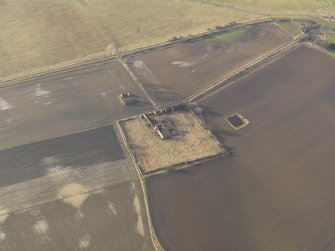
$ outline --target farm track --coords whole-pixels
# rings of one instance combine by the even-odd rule
[[[230,74],[223,79],[216,82],[212,84],[208,87],[186,99],[185,101],[191,102],[195,102],[200,101],[210,95],[214,92],[222,88],[229,86],[231,83],[248,74],[265,64],[288,51],[292,48],[298,44],[298,42],[305,36],[301,35],[293,40],[277,48],[257,59],[251,62],[239,69]]]
[[[155,108],[157,107],[157,103],[149,94],[143,86],[143,85],[140,81],[136,76],[132,70],[127,64],[124,60],[121,55],[118,54],[117,57],[119,61],[134,81],[139,87],[153,106]]]
[[[73,62],[73,63],[61,66],[44,71],[27,74],[6,78],[0,79],[0,87],[21,83],[50,76],[58,75],[63,73],[70,72],[80,69],[84,69],[93,66],[105,64],[115,59],[117,59],[117,55],[113,54],[109,54],[111,55],[101,56],[87,60]],[[139,55],[151,51],[159,50],[171,47],[180,44],[187,42],[199,40],[209,36],[221,34],[237,29],[242,28],[246,26],[258,25],[264,23],[272,22],[274,20],[268,18],[264,19],[260,19],[254,20],[238,23],[231,27],[225,27],[221,29],[217,30],[212,30],[189,36],[180,38],[174,41],[165,41],[155,44],[153,44],[135,49],[127,51],[120,51],[118,52],[121,57],[126,58],[130,56]]]
[[[188,38],[173,42],[166,42],[132,51],[128,52],[123,52],[118,55],[111,55],[90,60],[91,61],[78,62],[69,66],[64,66],[56,69],[27,76],[22,76],[14,79],[10,79],[0,82],[0,87],[3,87],[49,76],[54,76],[60,74],[90,67],[92,66],[105,64],[117,58],[124,67],[125,69],[144,93],[153,106],[157,108],[157,103],[153,100],[136,78],[136,77],[124,60],[124,58],[134,55],[136,55],[155,50],[159,50],[189,41],[200,39],[202,39],[207,36],[215,34],[219,34],[246,26],[256,24],[251,22],[242,24],[222,30],[218,31],[202,33]],[[262,66],[264,64],[283,54],[296,45],[303,36],[299,36],[299,37],[280,47],[274,50],[260,58],[250,63],[219,81],[214,83],[209,87],[190,97],[185,101],[192,102],[198,102],[203,100],[217,91],[229,85],[234,81]],[[155,246],[159,250],[163,250],[160,245],[152,225],[149,208],[152,206],[148,204],[148,192],[146,186],[146,181],[140,177],[141,183],[145,199],[144,199],[149,222],[150,229]],[[115,153],[116,154],[111,157],[116,160],[125,158],[124,151]],[[265,22],[271,22],[271,18],[255,22],[258,24]],[[118,136],[118,144],[121,144],[122,137]],[[113,127],[113,132],[118,135],[117,129]],[[72,135],[75,133],[66,134],[66,136]],[[149,189],[151,192],[151,185]]]

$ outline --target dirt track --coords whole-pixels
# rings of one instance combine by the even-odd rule
[[[69,73],[65,73],[52,77],[42,78],[38,80],[1,88],[0,91],[0,110],[1,114],[0,129],[0,149],[3,149],[59,136],[107,124],[119,118],[137,114],[151,109],[151,104],[146,99],[144,95],[121,65],[117,62],[113,62],[103,65],[79,70]],[[141,102],[133,106],[122,106],[119,100],[118,95],[124,92],[130,92],[139,96]]]
[[[305,47],[301,47],[261,69],[245,77],[223,91],[202,102],[205,109],[205,117],[211,127],[231,153],[230,157],[201,164],[200,166],[158,176],[153,176],[148,179],[152,216],[158,236],[167,250],[327,250],[334,248],[335,205],[334,200],[335,193],[333,188],[335,173],[333,166],[335,158],[332,150],[335,146],[335,139],[333,131],[335,127],[334,112],[335,75],[333,71],[335,64],[333,59],[317,51]],[[250,120],[250,124],[236,133],[223,118],[237,111]]]

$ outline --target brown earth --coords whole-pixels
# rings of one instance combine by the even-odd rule
[[[100,250],[104,251],[117,250],[153,250],[147,222],[146,212],[141,185],[135,170],[124,154],[119,141],[112,126],[107,126],[96,129],[6,150],[0,151],[0,251],[21,250],[41,251],[50,250]]]
[[[291,40],[291,37],[284,31],[272,23],[248,28],[241,37],[231,38],[228,37],[229,42],[220,36],[176,46],[174,47],[145,54],[129,59],[129,64],[137,76],[144,85],[148,92],[160,103],[165,103],[179,100],[189,96],[205,88],[211,84],[223,78],[223,77],[253,60]]]
[[[0,127],[0,149],[10,148],[16,146],[55,137],[60,136],[110,123],[118,119],[151,110],[152,106],[146,98],[144,94],[128,74],[127,72],[119,62],[115,61],[101,65],[57,75],[6,87],[0,88],[0,110],[1,114]],[[138,96],[140,102],[129,106],[123,106],[120,102],[118,95],[125,92],[129,92]]]
[[[247,76],[201,103],[205,108],[205,118],[232,154],[228,157],[204,163],[196,167],[148,178],[149,195],[152,218],[159,238],[166,250],[331,250],[335,248],[335,192],[334,188],[335,178],[335,156],[333,152],[335,145],[334,129],[335,125],[335,73],[335,61],[327,55],[306,47],[300,47],[259,70]],[[250,121],[250,125],[237,132],[223,119],[234,112],[243,113]]]

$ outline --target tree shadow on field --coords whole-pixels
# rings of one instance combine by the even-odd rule
[[[216,111],[215,112],[215,108],[211,106],[201,106],[203,109],[203,115],[204,117],[209,116],[220,117],[224,116],[222,114]]]
[[[148,83],[144,83],[143,85],[144,87],[150,95],[161,102],[168,102],[166,103],[173,102],[180,102],[183,98],[183,96],[179,93],[175,91],[174,92],[172,87],[171,89],[171,86],[162,85],[158,86],[153,84]]]
[[[232,132],[224,129],[218,129],[220,130],[214,129],[216,130],[212,130],[212,132],[218,139],[222,144],[224,148],[228,153],[228,156],[232,157],[236,157],[237,156],[236,152],[236,148],[228,145],[227,142],[226,137],[238,137],[242,136],[240,134],[236,132]]]
[[[214,136],[216,136],[223,140],[224,137],[241,137],[241,134],[236,131],[231,131],[221,128],[219,129],[215,129],[211,131],[216,135]]]
[[[191,169],[195,166],[197,165],[195,164],[194,166],[190,166],[185,168],[177,169],[179,168],[172,168],[168,170],[169,173],[180,174],[185,175],[194,176],[194,174]]]
[[[146,107],[152,104],[148,101],[146,101],[138,99],[134,104],[136,107]]]
[[[228,156],[231,157],[237,157],[238,155],[236,153],[236,148],[229,146],[224,145],[225,150],[228,152]]]

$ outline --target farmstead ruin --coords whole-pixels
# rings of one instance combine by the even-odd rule
[[[149,173],[166,168],[176,168],[219,155],[225,152],[221,144],[198,117],[192,109],[189,109],[183,104],[175,106],[172,106],[134,117],[119,121],[119,124],[123,132],[128,149],[140,171],[144,174]]]

